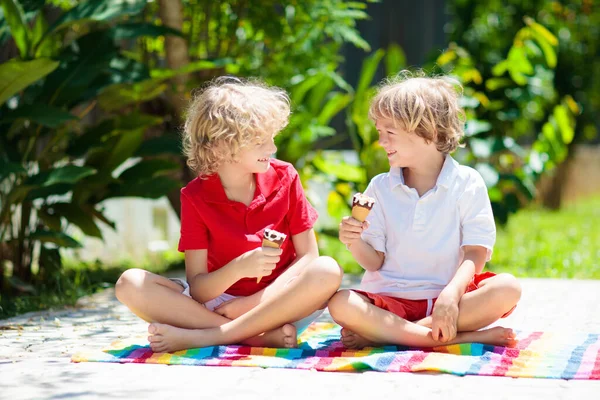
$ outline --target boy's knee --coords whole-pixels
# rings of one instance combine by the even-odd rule
[[[516,304],[520,300],[522,292],[521,286],[519,282],[512,274],[503,273],[496,276],[498,281],[499,294],[503,300],[511,303],[512,304]]]
[[[332,298],[329,300],[328,307],[331,316],[339,325],[343,321],[347,308],[351,291],[346,289],[343,289],[334,294]]]
[[[126,301],[130,294],[140,287],[144,279],[145,271],[141,269],[136,268],[132,268],[125,271],[121,275],[117,281],[115,287],[115,294],[118,300],[122,302]]]
[[[310,265],[307,271],[310,275],[320,285],[326,285],[327,288],[332,288],[332,290],[337,290],[341,283],[343,275],[343,270],[333,258],[326,256],[321,256],[310,263]]]

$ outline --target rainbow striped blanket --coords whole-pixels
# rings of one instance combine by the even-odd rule
[[[474,375],[569,379],[600,380],[600,334],[576,334],[540,332],[517,332],[518,345],[514,348],[499,347],[474,343],[470,344],[442,346],[431,349],[414,349],[392,346],[355,351],[345,350],[339,340],[340,327],[332,323],[314,323],[299,337],[299,347],[294,349],[253,348],[244,346],[223,346],[192,349],[173,353],[153,353],[143,339],[117,341],[102,351],[80,352],[71,357],[73,362],[97,362],[142,363],[220,366],[248,366],[253,367],[311,369],[322,371],[358,371],[407,372],[434,371],[462,375]]]

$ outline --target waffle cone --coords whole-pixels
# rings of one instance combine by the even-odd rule
[[[357,220],[361,222],[365,221],[370,211],[369,209],[361,206],[353,206],[352,209],[352,217]]]

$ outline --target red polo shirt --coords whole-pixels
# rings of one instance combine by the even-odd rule
[[[317,212],[306,199],[299,176],[291,164],[272,158],[268,172],[256,175],[257,188],[250,206],[228,199],[218,175],[214,174],[204,179],[196,178],[181,190],[181,235],[178,248],[182,253],[186,250],[208,249],[208,271],[212,272],[226,265],[233,259],[262,245],[263,231],[268,228],[284,233],[288,236],[282,245],[283,252],[279,263],[271,275],[263,277],[258,285],[255,278],[242,278],[225,291],[234,296],[248,296],[268,286],[289,266],[297,255],[291,237],[312,228],[318,216]]]

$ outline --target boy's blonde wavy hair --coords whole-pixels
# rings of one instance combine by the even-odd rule
[[[233,77],[221,77],[212,81],[195,96],[188,109],[183,134],[183,145],[184,153],[187,158],[187,164],[198,176],[202,177],[214,174],[223,162],[236,161],[240,151],[251,144],[257,144],[266,138],[279,133],[288,123],[290,112],[290,101],[286,91],[276,87],[270,87],[258,80],[243,80]]]
[[[428,142],[434,142],[438,151],[445,154],[451,153],[458,147],[462,147],[460,141],[464,134],[465,115],[458,102],[459,98],[462,93],[462,86],[456,81],[448,77],[426,77],[423,72],[412,73],[408,71],[402,71],[396,77],[385,79],[371,103],[368,116],[374,121],[381,118],[391,119],[402,128],[408,132],[413,132]]]

